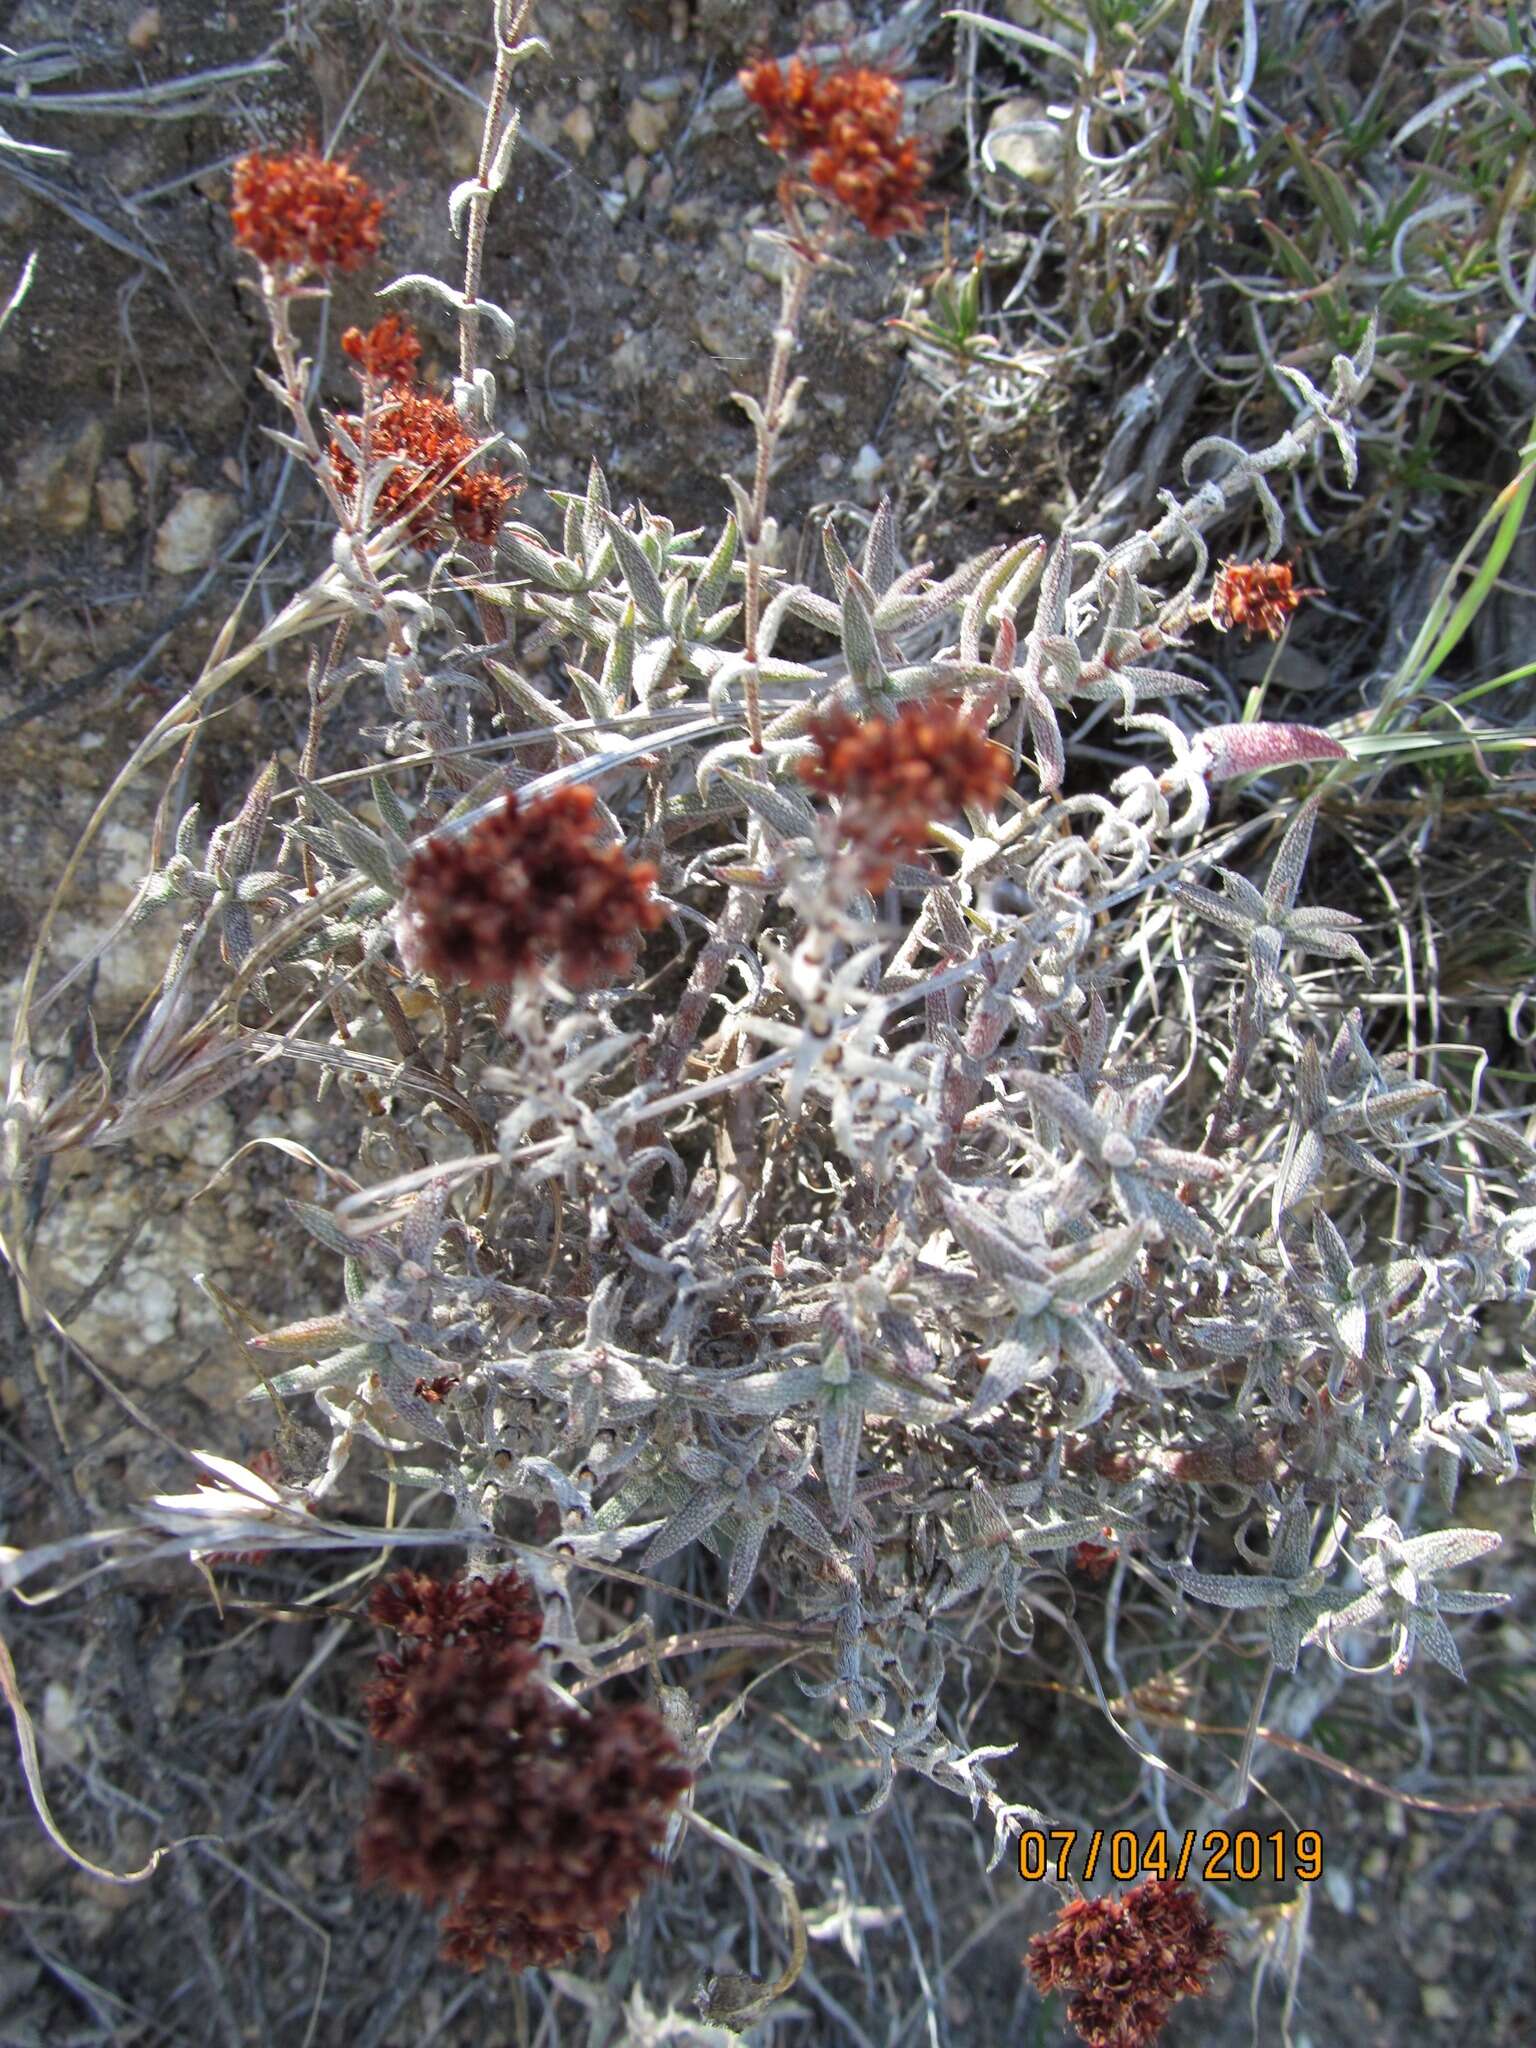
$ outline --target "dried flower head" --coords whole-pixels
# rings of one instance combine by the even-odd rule
[[[406,516],[412,540],[427,546],[449,525],[464,539],[487,547],[493,543],[510,506],[523,489],[523,480],[491,467],[467,468],[480,446],[449,401],[396,384],[369,419],[344,414],[338,422],[351,440],[377,460],[389,458],[393,465],[379,487],[375,501],[378,515],[385,523]],[[356,461],[339,440],[332,439],[329,454],[338,485],[350,497],[359,483]],[[403,354],[404,342],[394,344],[396,359]]]
[[[396,1652],[377,1659],[378,1677],[363,1696],[372,1735],[380,1742],[395,1743],[405,1715],[402,1690],[407,1676],[428,1656],[469,1641],[481,1647],[536,1644],[543,1631],[541,1606],[529,1583],[513,1568],[491,1579],[463,1578],[443,1582],[407,1569],[395,1574],[376,1587],[369,1606],[370,1617],[377,1625],[393,1630],[402,1640]]]
[[[1323,594],[1319,589],[1294,586],[1292,569],[1288,564],[1256,561],[1244,565],[1226,559],[1219,564],[1209,608],[1211,621],[1223,632],[1237,626],[1251,639],[1261,632],[1273,639],[1278,638],[1303,597]]]
[[[666,1725],[649,1706],[598,1704],[586,1712],[558,1699],[544,1682],[526,1633],[532,1596],[514,1572],[493,1581],[448,1586],[405,1572],[374,1596],[375,1617],[408,1632],[397,1671],[369,1691],[375,1733],[404,1753],[405,1767],[384,1773],[373,1786],[358,1846],[364,1878],[450,1908],[443,1922],[443,1957],[471,1971],[498,1957],[515,1969],[562,1960],[589,1939],[606,1948],[611,1928],[660,1869],[655,1853],[664,1840],[670,1812],[692,1781]]]
[[[1090,1541],[1077,1544],[1071,1554],[1072,1568],[1094,1583],[1101,1582],[1109,1577],[1119,1556],[1119,1550],[1112,1545]]]
[[[346,163],[329,160],[306,148],[273,157],[254,152],[239,159],[234,168],[231,216],[236,244],[253,255],[263,267],[290,284],[306,271],[354,271],[378,253],[383,202]]]
[[[357,366],[363,376],[383,383],[410,387],[415,383],[422,346],[413,328],[397,314],[390,313],[365,332],[354,325],[345,330],[341,339],[341,349]]]
[[[613,978],[632,969],[639,935],[660,925],[664,912],[651,893],[658,870],[649,862],[630,862],[622,847],[597,845],[596,794],[587,785],[574,785],[524,805],[510,792],[503,806],[462,836],[443,834],[429,841],[405,869],[400,928],[406,957],[441,980],[485,987],[522,977],[552,958],[575,987]]]
[[[894,719],[859,719],[840,707],[817,717],[808,729],[818,751],[800,763],[800,776],[816,793],[840,799],[844,832],[869,855],[868,886],[882,887],[892,859],[915,852],[924,843],[930,820],[951,818],[972,803],[992,809],[1012,782],[1012,765],[1006,749],[989,739],[980,723],[965,713],[957,699],[940,696],[904,705]]]
[[[1177,2000],[1204,1995],[1207,1976],[1224,1951],[1224,1940],[1196,1895],[1167,1880],[1149,1879],[1118,1898],[1074,1899],[1063,1906],[1051,1928],[1033,1937],[1025,1961],[1039,1990],[1067,1992],[1067,2017],[1089,2048],[1144,2048],[1156,2039]]]
[[[514,1567],[489,1580],[478,1577],[442,1581],[408,1569],[396,1573],[376,1587],[369,1604],[370,1619],[415,1644],[444,1648],[467,1637],[536,1643],[541,1632],[541,1609],[531,1585]]]
[[[442,1404],[454,1387],[460,1383],[461,1375],[446,1373],[430,1378],[420,1377],[413,1383],[413,1392],[430,1406]]]
[[[765,115],[763,138],[768,147],[788,158],[804,158],[807,176],[855,216],[868,233],[881,237],[921,230],[927,208],[920,195],[930,168],[916,139],[899,135],[904,99],[901,87],[889,74],[876,69],[844,67],[825,76],[796,56],[785,74],[776,60],[758,60],[738,74],[745,94]]]

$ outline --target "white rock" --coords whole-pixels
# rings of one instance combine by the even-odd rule
[[[98,478],[95,488],[97,511],[103,530],[109,534],[123,533],[134,524],[138,517],[138,509],[132,483],[126,473],[106,473]]]
[[[74,437],[59,437],[34,446],[18,464],[16,490],[31,518],[48,531],[73,535],[84,528],[90,517],[94,482],[103,444],[103,429],[100,421],[91,421]]]
[[[560,124],[561,131],[571,142],[580,157],[586,158],[595,137],[595,126],[592,115],[585,106],[578,105]]]
[[[849,480],[860,502],[871,505],[877,503],[880,493],[879,480],[884,474],[886,465],[883,457],[873,445],[865,442],[849,467]]]
[[[208,565],[238,515],[238,501],[231,495],[192,487],[180,495],[157,529],[154,551],[155,566],[166,574],[187,575]]]
[[[169,450],[166,445],[150,438],[131,444],[125,452],[128,464],[143,486],[148,488],[162,477],[169,458]]]
[[[987,155],[992,162],[1026,184],[1050,185],[1059,174],[1066,141],[1059,125],[1047,119],[1044,102],[1031,96],[1017,96],[1004,102],[995,109],[988,124]]]
[[[668,104],[637,98],[629,106],[626,118],[627,132],[637,151],[648,157],[655,154],[662,144],[671,125],[672,109]]]
[[[74,1694],[60,1681],[52,1680],[45,1685],[43,1695],[43,1727],[52,1744],[71,1761],[78,1762],[85,1752],[85,1738],[80,1726],[77,1704]]]

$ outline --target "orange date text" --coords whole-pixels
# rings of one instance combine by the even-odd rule
[[[1321,1836],[1315,1830],[1261,1832],[1254,1829],[1186,1831],[1180,1837],[1159,1829],[1142,1836],[1131,1830],[1058,1828],[1025,1830],[1019,1841],[1019,1872],[1026,1881],[1091,1882],[1100,1873],[1124,1884],[1139,1878],[1171,1879],[1177,1883],[1193,1877],[1208,1883],[1250,1882],[1264,1877],[1281,1884],[1293,1879],[1311,1883],[1321,1877],[1323,1864]]]

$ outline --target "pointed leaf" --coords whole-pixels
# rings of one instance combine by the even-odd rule
[[[824,1386],[818,1421],[818,1438],[822,1463],[822,1478],[832,1504],[834,1529],[845,1529],[851,1516],[864,1419],[862,1405],[851,1386]]]
[[[665,601],[660,581],[654,568],[637,538],[605,507],[599,514],[615,551],[623,579],[640,615],[653,630],[662,630],[665,624]]]
[[[1313,796],[1302,805],[1284,835],[1265,883],[1264,898],[1272,916],[1278,916],[1292,908],[1299,888],[1321,802],[1320,796]]]
[[[732,1505],[730,1496],[723,1491],[701,1488],[689,1497],[687,1502],[665,1521],[651,1541],[641,1560],[641,1568],[647,1570],[683,1549],[710,1529]]]
[[[720,537],[694,587],[694,600],[700,617],[707,620],[719,612],[726,599],[740,534],[734,515],[728,514]]]
[[[851,565],[845,573],[841,612],[841,635],[843,652],[850,676],[861,689],[874,690],[885,680],[885,669],[876,634],[868,589]]]

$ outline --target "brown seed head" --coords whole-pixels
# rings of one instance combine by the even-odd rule
[[[1242,565],[1226,559],[1219,565],[1210,603],[1210,619],[1222,630],[1239,627],[1250,640],[1260,632],[1277,639],[1304,597],[1323,594],[1319,589],[1294,586],[1292,568],[1287,564],[1257,561]]]
[[[868,886],[882,887],[892,860],[922,847],[930,820],[952,818],[971,802],[992,809],[1012,782],[1012,766],[1006,750],[988,738],[983,727],[964,712],[957,699],[941,696],[904,705],[894,719],[859,719],[840,707],[814,719],[809,730],[818,752],[800,763],[800,776],[815,792],[841,800],[843,830],[872,857]]]
[[[1178,1999],[1204,1995],[1207,1976],[1224,1951],[1224,1941],[1197,1896],[1166,1880],[1150,1879],[1118,1898],[1074,1899],[1063,1906],[1051,1928],[1032,1938],[1025,1962],[1040,1991],[1062,1990],[1068,1994],[1067,2017],[1089,2048],[1145,2048],[1156,2039]]]
[[[1091,1541],[1077,1544],[1071,1554],[1072,1568],[1095,1583],[1108,1578],[1120,1553],[1114,1546]]]
[[[331,161],[306,148],[273,157],[254,152],[241,158],[234,167],[231,217],[236,244],[253,255],[262,266],[291,283],[304,271],[353,271],[372,259],[378,251],[383,204],[367,183],[344,163]]]
[[[917,140],[899,135],[904,99],[900,85],[889,74],[872,68],[843,67],[825,76],[796,56],[785,74],[776,60],[758,60],[738,74],[745,94],[764,114],[763,138],[768,147],[787,158],[803,160],[809,179],[852,213],[868,233],[881,237],[921,230],[928,205],[920,197],[929,167]]]
[[[407,1677],[426,1657],[467,1641],[479,1646],[536,1644],[543,1630],[541,1606],[529,1583],[513,1568],[489,1580],[474,1578],[443,1581],[407,1569],[395,1574],[376,1587],[369,1604],[370,1619],[402,1638],[397,1652],[377,1659],[378,1677],[365,1693],[364,1702],[375,1741],[395,1743],[405,1714],[403,1686]]]
[[[524,488],[522,479],[489,467],[467,468],[480,445],[448,401],[395,383],[367,423],[357,415],[342,415],[339,422],[351,439],[377,459],[393,458],[394,465],[376,495],[377,517],[384,523],[408,516],[408,532],[418,544],[429,545],[450,525],[464,540],[491,546],[511,504]],[[339,440],[332,439],[329,454],[338,485],[349,497],[358,489],[357,463]],[[389,345],[397,360],[403,359],[408,345],[403,338]],[[378,330],[358,340],[365,354]]]
[[[449,1907],[443,1923],[443,1957],[471,1971],[498,1957],[515,1969],[562,1960],[588,1939],[606,1947],[609,1930],[655,1875],[671,1809],[692,1781],[666,1725],[649,1706],[597,1704],[587,1713],[557,1698],[543,1681],[535,1651],[523,1639],[531,1596],[514,1574],[451,1588],[406,1572],[375,1596],[375,1617],[411,1629],[396,1674],[386,1679],[390,1710],[380,1730],[377,1685],[368,1696],[377,1734],[403,1752],[403,1767],[383,1773],[373,1786],[358,1846],[364,1878]]]
[[[544,960],[556,959],[565,978],[578,987],[632,970],[640,935],[662,923],[663,909],[650,893],[658,872],[651,863],[630,861],[621,847],[597,845],[596,796],[589,786],[575,785],[523,805],[510,793],[503,806],[462,836],[439,835],[416,855],[406,870],[402,917],[407,955],[440,980],[485,988],[533,973]]]

